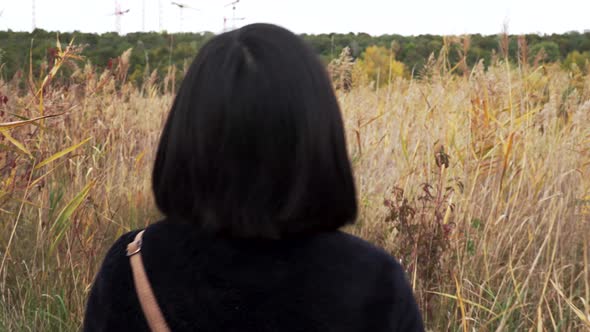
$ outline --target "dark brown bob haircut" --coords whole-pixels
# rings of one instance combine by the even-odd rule
[[[214,37],[202,47],[183,80],[164,127],[157,152],[152,181],[157,206],[168,219],[194,222],[209,231],[235,237],[278,238],[334,230],[356,219],[357,201],[353,176],[346,149],[346,141],[340,109],[324,66],[309,46],[300,38],[286,29],[271,24],[253,24]]]

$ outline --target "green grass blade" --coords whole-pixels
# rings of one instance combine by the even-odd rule
[[[55,235],[51,244],[49,252],[52,254],[55,248],[60,242],[68,228],[70,224],[68,222],[72,215],[88,195],[95,183],[95,180],[93,180],[84,187],[60,212],[50,229],[50,233],[52,233]]]
[[[32,157],[31,153],[30,152],[21,142],[14,138],[6,131],[0,131],[4,137],[21,151],[30,157]]]
[[[51,156],[45,159],[35,166],[35,169],[38,169],[48,164],[53,161],[58,159],[72,152],[89,141],[93,137],[90,137],[79,143],[54,154]]]

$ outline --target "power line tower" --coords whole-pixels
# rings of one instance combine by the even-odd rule
[[[122,16],[130,12],[130,9],[122,10],[118,0],[115,0],[115,12],[111,14],[111,16],[115,16],[115,29],[118,34],[121,34],[121,22]]]
[[[187,9],[193,10],[195,11],[199,11],[201,10],[190,6],[186,4],[175,2],[171,2],[171,4],[177,6],[179,9],[179,16],[180,32],[183,32],[184,14],[184,10]]]
[[[235,29],[237,20],[238,21],[242,21],[246,19],[245,17],[234,17],[230,19],[232,22],[232,29]],[[227,22],[228,22],[228,18],[226,17],[224,17],[223,26],[223,30],[224,32],[228,31]]]
[[[232,29],[235,29],[236,27],[236,22],[239,21],[243,20],[246,18],[244,17],[236,17],[236,6],[240,1],[241,0],[236,0],[232,2],[225,5],[224,7],[228,7],[231,6],[232,8],[232,16],[231,20],[232,24]],[[224,17],[224,31],[227,31],[227,19],[228,18]]]

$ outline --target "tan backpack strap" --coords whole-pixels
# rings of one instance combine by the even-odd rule
[[[141,255],[142,236],[145,231],[140,231],[136,236],[133,242],[129,243],[127,247],[127,254],[130,258],[130,263],[133,275],[134,282],[138,298],[151,331],[156,332],[170,332],[162,313],[158,305],[152,289],[146,274]]]

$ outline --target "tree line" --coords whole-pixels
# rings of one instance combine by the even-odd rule
[[[374,36],[364,33],[332,34],[301,34],[302,38],[307,41],[327,65],[339,56],[342,50],[348,46],[352,59],[362,58],[369,47],[374,46],[391,51],[397,61],[402,63],[406,71],[414,73],[422,69],[431,54],[437,54],[444,46],[448,47],[448,61],[452,65],[465,61],[467,66],[472,66],[483,59],[484,66],[490,64],[495,56],[503,54],[516,64],[521,56],[522,40],[526,41],[527,53],[530,61],[560,62],[567,66],[575,63],[579,66],[590,60],[590,30],[583,33],[573,31],[564,34],[511,36],[473,34],[467,37],[459,38],[460,42],[448,42],[448,37],[433,35],[405,36],[394,34]],[[73,32],[59,34],[59,39],[65,44],[75,37],[75,44],[84,46],[83,57],[97,69],[106,68],[121,54],[131,48],[129,79],[138,81],[145,77],[146,72],[156,70],[163,75],[170,66],[175,66],[181,70],[187,65],[206,41],[214,35],[213,33],[171,33],[142,32],[119,35],[115,33],[96,34],[92,33]],[[43,63],[51,60],[55,50],[58,33],[38,29],[32,32],[0,31],[0,74],[3,80],[10,79],[21,70],[27,71],[31,60],[34,68],[39,68]],[[501,50],[503,41],[507,45],[508,51]]]

